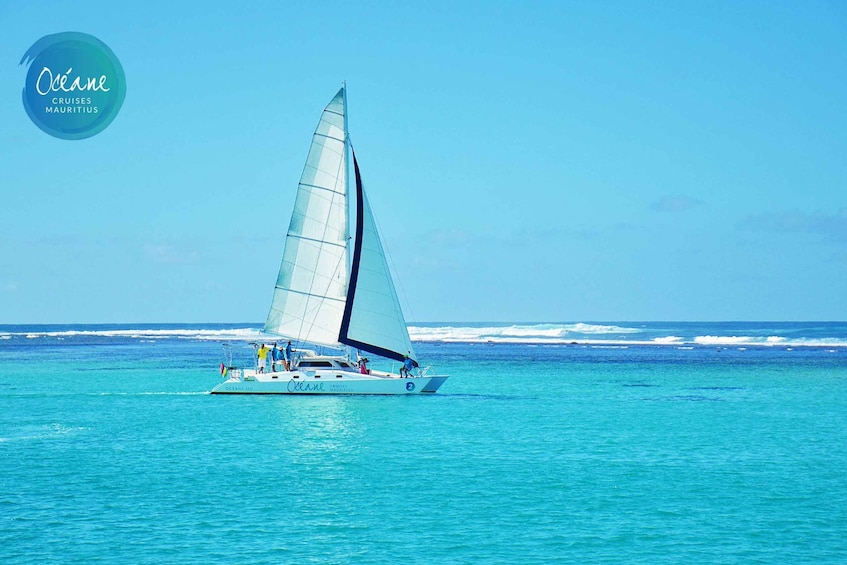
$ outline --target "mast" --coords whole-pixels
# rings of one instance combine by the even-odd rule
[[[344,140],[345,174],[345,185],[344,190],[346,195],[345,202],[345,217],[347,220],[345,223],[345,239],[347,242],[347,271],[349,274],[352,261],[350,225],[350,197],[351,199],[349,172],[350,174],[349,160],[351,149],[349,134],[349,122],[346,85],[346,79],[342,83],[344,114]]]

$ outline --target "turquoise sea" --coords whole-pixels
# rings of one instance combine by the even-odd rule
[[[452,376],[436,395],[403,397],[213,396],[204,393],[218,383],[223,341],[232,342],[236,357],[248,358],[259,324],[68,326],[0,326],[0,563],[551,563],[847,563],[847,323],[637,323],[587,324],[422,324],[411,329],[420,360]]]

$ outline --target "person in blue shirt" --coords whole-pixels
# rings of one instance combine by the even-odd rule
[[[284,351],[284,363],[286,371],[291,371],[291,364],[293,360],[293,353],[290,339],[286,345]]]
[[[275,341],[272,351],[272,371],[275,372],[277,371],[277,365],[281,362],[283,358],[283,354],[281,349],[279,348],[277,343]]]
[[[407,355],[404,355],[404,362],[403,366],[400,370],[401,377],[407,377],[411,376],[412,369],[418,367],[418,363]]]

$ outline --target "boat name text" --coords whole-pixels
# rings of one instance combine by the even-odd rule
[[[324,383],[318,383],[303,381],[297,382],[293,381],[289,381],[287,388],[288,392],[324,392]]]

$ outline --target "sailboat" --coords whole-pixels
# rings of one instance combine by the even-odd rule
[[[212,389],[211,394],[379,394],[383,395],[435,393],[448,377],[420,368],[412,345],[371,208],[364,190],[358,163],[348,135],[346,84],[337,93],[322,112],[300,180],[269,313],[263,329],[263,335],[273,336],[270,342],[294,343],[289,360],[271,364],[267,372],[259,361],[253,369],[221,364],[221,372],[226,380]],[[361,352],[401,363],[399,372],[366,368]],[[348,169],[351,161],[354,175],[351,183]]]

